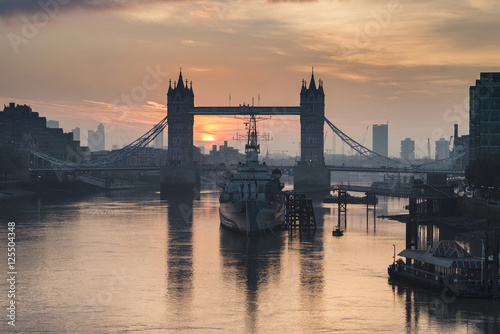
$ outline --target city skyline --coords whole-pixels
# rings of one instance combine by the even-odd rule
[[[228,105],[230,95],[232,105],[255,102],[264,105],[298,105],[301,79],[308,79],[313,65],[317,78],[324,80],[326,116],[347,134],[360,142],[368,125],[390,122],[389,156],[399,156],[400,140],[409,136],[415,140],[416,155],[424,156],[428,137],[433,141],[453,135],[453,124],[458,123],[463,131],[468,128],[468,88],[474,84],[479,72],[498,71],[496,56],[500,47],[495,33],[500,25],[495,18],[500,11],[500,5],[492,1],[459,1],[411,3],[407,1],[295,2],[278,1],[190,2],[128,2],[124,4],[80,1],[65,4],[53,1],[57,6],[44,8],[35,1],[17,2],[7,1],[1,14],[2,51],[0,66],[5,79],[0,82],[2,103],[29,104],[45,118],[59,120],[66,133],[77,126],[84,130],[93,129],[100,123],[107,124],[107,142],[121,146],[137,138],[165,116],[165,97],[169,79],[175,80],[181,65],[186,78],[193,83],[196,105]],[[195,142],[211,135],[219,144],[232,138],[244,128],[240,120],[196,116],[195,121]],[[300,125],[297,116],[284,120],[271,120],[287,126],[262,125],[274,139],[270,144],[273,149],[296,151]],[[324,149],[331,149],[332,134],[329,130]],[[128,107],[124,95],[132,96],[133,107]],[[41,13],[49,17],[44,25]],[[371,147],[370,136],[364,146]],[[30,24],[38,24],[29,32]],[[337,140],[337,154],[341,151]]]

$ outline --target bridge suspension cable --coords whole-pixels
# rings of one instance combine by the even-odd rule
[[[332,123],[325,117],[323,118],[327,124],[332,130],[335,133],[348,145],[357,152],[362,155],[381,164],[393,167],[400,166],[410,166],[417,169],[424,166],[428,167],[455,160],[462,157],[466,154],[466,150],[459,151],[455,154],[451,155],[447,158],[421,164],[417,165],[403,162],[383,156],[373,151],[358,143],[340,130]]]
[[[397,160],[383,156],[371,150],[360,144],[354,140],[344,133],[325,117],[323,118],[327,124],[338,137],[344,142],[361,155],[366,157],[379,163],[382,165],[385,165],[393,167],[404,165],[410,166],[410,164],[401,162]]]
[[[453,154],[446,158],[442,159],[436,160],[418,165],[419,166],[423,167],[424,166],[429,166],[438,165],[442,163],[447,163],[445,162],[453,161],[462,157],[467,153],[464,149]]]
[[[121,149],[114,151],[101,159],[85,162],[74,162],[57,158],[35,149],[29,149],[32,154],[53,164],[59,166],[76,168],[101,166],[108,165],[121,160],[133,154],[139,150],[145,147],[156,137],[163,131],[168,124],[168,116],[166,116],[146,133]],[[324,116],[324,121],[341,140],[361,155],[374,161],[382,165],[393,167],[404,166],[418,168],[424,166],[429,166],[457,159],[465,155],[466,151],[460,151],[447,158],[418,165],[414,165],[383,156],[369,149],[355,141],[339,129]]]
[[[139,150],[145,147],[164,130],[168,123],[167,115],[151,129],[140,137],[121,149],[115,151],[100,159],[86,162],[74,162],[65,160],[51,156],[43,152],[34,149],[30,149],[30,152],[36,156],[41,158],[55,165],[61,166],[78,168],[79,167],[91,167],[107,165],[114,163],[115,161],[119,161],[133,154]]]

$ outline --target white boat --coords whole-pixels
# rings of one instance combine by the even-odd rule
[[[285,197],[282,191],[283,185],[280,181],[281,173],[280,169],[274,169],[271,173],[267,166],[258,162],[259,149],[255,115],[251,115],[250,120],[247,124],[248,130],[248,141],[245,147],[246,163],[238,165],[236,170],[229,175],[221,185],[221,190],[219,199],[220,205],[219,209],[221,225],[226,228],[243,233],[247,235],[267,232],[279,227],[284,221]]]

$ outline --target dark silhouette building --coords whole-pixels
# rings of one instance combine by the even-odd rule
[[[411,161],[415,159],[415,141],[410,139],[411,138],[406,138],[405,140],[401,141],[401,159],[408,160],[406,161]]]
[[[34,112],[30,106],[26,105],[18,105],[11,103],[7,106],[4,105],[4,111],[0,113],[0,143],[12,145],[17,149],[24,154],[24,161],[32,166],[36,165],[43,166],[46,162],[29,154],[29,149],[34,149],[40,151],[57,158],[70,161],[80,161],[80,146],[78,141],[73,141],[73,133],[64,133],[62,128],[47,128],[47,121],[45,117],[40,117],[38,112]]]
[[[458,136],[458,124],[454,124],[454,135],[452,152],[452,156],[460,154],[465,151],[465,155],[457,159],[454,159],[453,168],[456,169],[464,170],[468,164],[469,160],[469,135]]]
[[[500,72],[487,72],[480,74],[480,79],[476,81],[476,85],[470,87],[469,134],[469,146],[470,160],[474,160],[478,157],[484,155],[500,154]]]
[[[59,121],[53,120],[48,120],[46,124],[47,128],[59,128]]]
[[[449,146],[450,142],[444,138],[440,138],[439,140],[435,142],[435,160],[440,160],[447,159],[449,156]]]
[[[206,163],[216,165],[220,164],[231,165],[235,165],[241,162],[241,163],[245,162],[245,155],[240,153],[236,148],[228,146],[227,141],[224,141],[224,145],[220,145],[217,151],[217,145],[213,145],[212,149],[209,153],[208,159],[206,159]]]

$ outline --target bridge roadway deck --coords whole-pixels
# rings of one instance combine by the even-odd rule
[[[425,173],[445,173],[451,175],[459,175],[463,176],[464,172],[460,170],[456,170],[437,168],[431,168],[409,167],[360,167],[338,166],[330,166],[330,171],[360,172],[368,172],[391,173],[408,173],[412,174]]]
[[[412,174],[425,173],[445,173],[450,175],[463,176],[464,172],[459,170],[439,169],[403,168],[381,167],[358,167],[336,166],[329,166],[331,171],[355,172],[384,173],[408,173]],[[53,167],[43,167],[30,169],[30,171],[50,171],[54,170],[61,171],[115,171],[136,170],[140,170],[144,171],[149,170],[160,170],[161,166],[83,166],[79,167],[75,166],[55,166]],[[232,166],[200,166],[199,169],[205,171],[220,171],[235,168]],[[273,168],[286,169],[290,170],[294,168],[294,166],[269,166],[269,168]]]
[[[128,170],[131,171],[138,170],[142,171],[157,170],[159,171],[161,167],[157,166],[98,166],[94,167],[84,166],[80,167],[62,166],[58,167],[57,165],[53,167],[49,167],[31,168],[28,170],[33,172],[56,171],[124,171]]]

